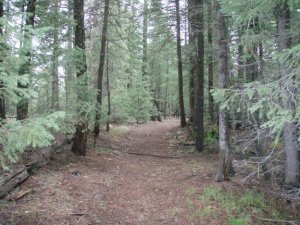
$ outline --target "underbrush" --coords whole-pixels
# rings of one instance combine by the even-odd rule
[[[281,208],[274,200],[267,199],[264,193],[251,191],[240,193],[235,192],[231,190],[223,190],[222,188],[214,186],[209,186],[204,188],[201,194],[196,194],[196,192],[193,188],[187,189],[187,207],[192,210],[189,215],[189,219],[192,220],[199,218],[216,219],[222,217],[225,219],[223,224],[234,225],[240,225],[259,224],[263,225],[268,224],[285,224],[281,221],[293,221],[292,216]]]

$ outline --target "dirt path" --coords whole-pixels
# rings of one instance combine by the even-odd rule
[[[204,185],[208,185],[212,182],[215,172],[213,164],[215,160],[207,161],[207,159],[201,160],[199,156],[180,153],[172,141],[178,129],[179,120],[174,119],[163,122],[151,122],[146,124],[130,126],[128,131],[113,127],[111,135],[100,138],[96,151],[90,151],[87,157],[76,157],[70,154],[64,155],[41,170],[22,185],[21,191],[27,189],[33,190],[31,194],[12,204],[5,204],[1,206],[0,223],[9,224],[49,224],[53,225],[68,224],[99,224],[142,225],[176,224],[180,225],[189,224],[220,224],[220,220],[200,218],[192,215],[194,209],[190,207],[189,191],[200,193]],[[141,155],[127,154],[129,152],[175,157],[177,158],[166,158]],[[108,150],[101,153],[101,149]]]
[[[183,224],[183,221],[178,221],[173,214],[184,204],[184,196],[188,187],[183,181],[193,173],[186,167],[184,159],[161,158],[139,155],[126,155],[118,160],[118,167],[113,168],[115,188],[108,191],[106,198],[112,201],[107,206],[107,210],[105,214],[106,221],[110,218],[114,218],[112,224],[177,224]],[[127,151],[139,153],[167,156],[176,156],[173,148],[169,148],[169,140],[175,133],[178,128],[178,120],[174,120],[163,123],[153,123],[135,127],[137,128],[131,131],[125,144]]]

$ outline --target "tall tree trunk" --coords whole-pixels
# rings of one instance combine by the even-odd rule
[[[194,40],[192,31],[191,30],[191,24],[193,12],[193,6],[192,8],[193,3],[192,0],[188,0],[188,18],[189,24],[188,22],[189,28],[189,45],[191,46],[190,49],[191,49],[189,53],[190,68],[189,75],[189,101],[190,113],[189,122],[192,123],[194,122],[194,117],[195,117],[194,113],[195,105],[195,98],[194,75],[194,61],[193,63],[194,57],[194,53],[192,53],[193,49]]]
[[[53,44],[52,61],[52,90],[51,109],[54,110],[59,110],[59,80],[58,67],[59,47],[59,36],[58,38],[59,30],[58,20],[59,12],[59,0],[54,0],[54,6],[53,4],[55,15],[54,14],[53,27]]]
[[[246,76],[247,82],[253,82],[257,80],[258,80],[260,62],[259,61],[258,49],[259,45],[257,44],[253,44],[248,50],[247,60],[246,71]],[[259,158],[263,156],[263,149],[261,141],[259,134],[260,123],[259,112],[254,112],[252,116],[251,121],[252,125],[257,132],[257,134],[255,140],[255,148],[256,154]],[[259,18],[255,17],[253,20],[250,27],[251,27],[256,35],[260,34],[259,22]]]
[[[258,47],[259,55],[259,71],[261,76],[263,76],[264,66],[264,52],[263,48],[264,50],[263,44],[264,43],[260,42]]]
[[[189,21],[188,19],[189,15],[188,2],[190,0],[184,0],[184,5],[185,13],[184,11],[185,16],[184,21],[184,45],[186,46],[190,43],[188,43],[189,27],[189,23],[188,25]]]
[[[164,119],[168,118],[167,117],[167,109],[168,97],[169,93],[168,95],[169,78],[169,60],[167,57],[166,64],[166,74],[165,89],[165,93],[164,108]]]
[[[250,46],[250,50],[248,47],[248,50],[246,64],[246,76],[247,82],[252,82],[256,80],[257,78],[257,66],[255,58],[256,48],[256,46],[255,45],[252,49]]]
[[[83,103],[87,97],[86,95],[87,83],[86,79],[82,79],[86,74],[87,67],[86,63],[85,46],[85,38],[84,15],[84,0],[74,0],[74,21],[76,22],[75,31],[75,46],[80,53],[82,54],[80,58],[80,64],[78,63],[76,64],[77,68],[76,78],[84,81],[78,83],[78,95],[79,107],[85,107]],[[86,155],[86,148],[88,129],[88,123],[86,120],[86,115],[85,108],[80,108],[78,111],[80,112],[79,119],[76,129],[75,135],[71,149],[75,155],[84,156]]]
[[[229,137],[228,122],[228,113],[226,109],[219,107],[219,148],[220,146],[219,153],[219,163],[218,168],[217,181],[229,180],[229,172],[231,164],[230,155]],[[219,35],[218,54],[218,61],[219,61],[218,65],[219,69],[218,76],[218,84],[220,89],[224,89],[227,88],[228,82],[228,55],[227,57],[228,52],[226,36],[227,28],[224,15],[221,11],[220,3],[216,1],[217,15],[218,31]]]
[[[204,25],[203,20],[204,16],[203,11],[203,1],[193,0],[190,7],[193,9],[191,19],[191,28],[195,49],[196,54],[193,55],[192,65],[194,74],[194,91],[195,89],[194,98],[194,102],[195,106],[194,113],[195,117],[194,118],[194,124],[196,135],[196,151],[203,151],[204,147],[204,127],[203,123],[204,107],[204,30]]]
[[[142,40],[143,48],[142,62],[143,62],[142,68],[142,72],[143,80],[145,80],[147,73],[147,51],[148,45],[147,41],[148,33],[148,12],[148,0],[144,0],[143,13],[143,36]]]
[[[26,1],[24,0],[21,3],[21,30],[20,45],[20,50],[23,46],[24,32],[24,21],[26,16],[25,13],[25,9]]]
[[[68,62],[65,69],[66,73],[65,82],[65,89],[66,107],[66,111],[69,111],[70,107],[70,103],[71,89],[71,82],[73,78],[72,70],[72,66],[70,62]],[[73,47],[73,26],[69,24],[68,23],[67,38],[67,46],[68,50],[71,50]],[[73,16],[73,0],[68,0],[68,19],[71,20]]]
[[[243,57],[244,59],[244,47],[242,43],[242,41],[243,29],[239,29],[238,32],[239,41],[238,44],[238,52],[237,61],[238,65],[237,71],[238,75],[237,80],[238,83],[241,84],[244,82],[245,82],[245,63]],[[246,110],[245,103],[242,103],[241,106],[240,112],[237,112],[236,114],[236,118],[238,118],[238,122],[243,128],[246,124],[247,118],[247,114]],[[237,123],[236,126],[237,128]]]
[[[33,35],[30,30],[34,27],[34,23],[36,7],[36,0],[28,0],[27,4],[26,15],[26,20],[24,34],[24,43],[22,47],[21,45],[21,48],[25,57],[25,59],[20,66],[19,71],[19,75],[22,76],[30,74],[31,68],[31,62],[32,40],[32,35]],[[21,96],[21,100],[18,102],[17,107],[17,120],[23,120],[27,118],[28,116],[28,104],[29,102],[27,97]],[[18,83],[18,87],[22,89],[27,89],[29,86],[29,82],[26,84],[19,82]]]
[[[107,44],[107,49],[106,56],[107,54],[106,61],[106,73],[107,89],[107,95],[108,105],[107,120],[106,127],[106,131],[109,132],[110,119],[111,111],[111,103],[110,92],[110,88],[109,71],[109,63],[108,46],[108,42]]]
[[[243,32],[241,28],[238,32],[239,41],[238,46],[238,54],[237,58],[238,56],[237,62],[238,60],[238,66],[237,70],[238,74],[238,82],[242,83],[245,80],[244,73],[245,75],[244,62],[243,58],[244,54],[244,46],[242,44],[242,36]]]
[[[101,42],[100,59],[98,73],[98,79],[97,86],[98,90],[97,97],[97,109],[94,128],[94,133],[95,137],[98,137],[100,132],[100,119],[101,113],[102,97],[103,87],[102,89],[103,77],[104,70],[105,56],[106,51],[107,31],[108,24],[109,10],[109,0],[105,0],[104,18],[103,21],[102,37]]]
[[[6,116],[5,101],[5,97],[3,93],[1,93],[1,89],[5,86],[3,86],[3,83],[0,79],[0,126],[5,122]],[[2,53],[4,52],[5,44],[3,41],[3,28],[1,23],[0,26],[0,35],[1,40],[0,47],[1,53],[0,64],[2,64],[4,55],[6,53]],[[1,0],[0,3],[0,19],[2,19],[4,15],[4,0]],[[2,67],[1,65],[0,67]]]
[[[297,140],[298,136],[296,135],[297,129],[296,124],[291,121],[286,123],[285,124],[283,130],[283,138],[286,157],[285,170],[285,185],[289,185],[296,186],[300,185],[300,172],[299,153],[297,144]],[[291,39],[289,36],[290,24],[290,14],[287,2],[285,0],[282,4],[277,6],[277,21],[278,43],[278,52],[281,53],[290,47]],[[283,107],[291,112],[295,113],[295,107],[292,102],[292,100],[295,94],[295,88],[292,84],[286,85],[285,83],[288,78],[288,70],[285,64],[279,61],[279,74],[283,84],[283,92],[284,96],[282,100]]]
[[[177,49],[178,67],[178,78],[179,96],[179,101],[180,115],[180,119],[181,127],[185,127],[187,125],[186,122],[185,111],[184,106],[183,87],[183,72],[182,61],[181,44],[180,25],[180,17],[179,4],[179,0],[175,0],[176,6],[176,21],[177,27],[176,25],[177,37]]]
[[[210,118],[210,122],[213,123],[215,122],[214,113],[214,106],[213,97],[211,93],[211,91],[213,88],[213,73],[214,73],[213,69],[214,65],[213,52],[213,41],[212,37],[213,33],[212,24],[213,23],[212,18],[213,9],[212,8],[212,4],[209,0],[207,7],[208,11],[208,30],[207,35],[209,47],[208,60],[208,96],[209,94],[208,101],[208,109]]]

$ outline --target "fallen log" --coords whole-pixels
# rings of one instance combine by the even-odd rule
[[[33,190],[32,189],[28,189],[24,191],[22,191],[20,192],[12,195],[8,195],[6,198],[6,200],[11,201],[17,201],[25,197],[29,194],[33,192]]]
[[[264,218],[263,218],[255,215],[253,216],[263,221],[273,222],[278,223],[282,223],[294,225],[299,225],[299,223],[300,221],[283,220],[274,219]]]
[[[23,165],[18,167],[14,169],[11,169],[8,173],[2,172],[0,176],[0,199],[4,198],[9,192],[22,183],[29,177],[29,174],[26,167]]]
[[[53,145],[47,148],[36,149],[29,152],[23,154],[22,165],[10,168],[10,171],[0,171],[0,199],[5,197],[16,187],[23,183],[30,175],[32,173],[54,158],[54,154],[60,154],[64,150],[63,147],[69,144],[70,139],[65,139],[61,142]],[[23,197],[29,193],[25,193],[25,195],[20,197],[19,199]]]
[[[180,145],[189,146],[194,146],[197,144],[194,142],[179,142]]]
[[[84,216],[86,214],[84,213],[71,213],[68,215],[75,216]]]
[[[127,152],[125,153],[134,155],[147,156],[161,158],[163,158],[176,159],[180,157],[171,156],[159,155],[145,153],[131,152]]]

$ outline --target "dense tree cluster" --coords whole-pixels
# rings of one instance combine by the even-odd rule
[[[255,144],[255,153],[264,168],[272,154],[266,150],[263,142],[264,136],[270,137],[274,143],[282,143],[285,153],[285,185],[299,185],[300,179],[299,147],[300,114],[299,101],[300,29],[299,25],[300,3],[295,0],[210,1],[196,0],[120,0],[116,1],[100,0],[0,0],[0,160],[4,168],[8,161],[16,161],[19,155],[29,146],[42,146],[51,145],[56,131],[74,134],[72,150],[75,154],[84,156],[86,153],[88,132],[93,132],[96,139],[103,124],[108,132],[110,122],[161,120],[171,115],[180,117],[182,127],[190,125],[193,129],[197,151],[203,151],[205,147],[205,138],[209,125],[219,126],[220,163],[217,180],[227,180],[231,169],[231,159],[230,130],[248,127],[253,131],[252,139]]]

